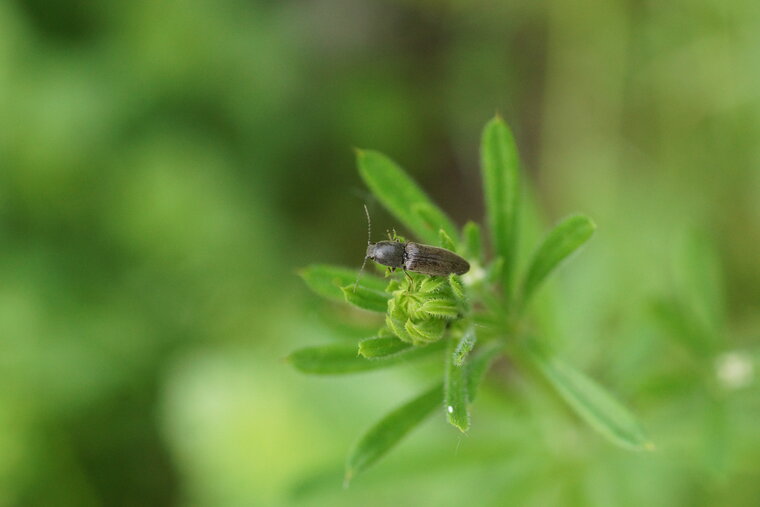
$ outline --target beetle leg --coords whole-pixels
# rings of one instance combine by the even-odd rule
[[[411,284],[413,284],[413,280],[411,276],[406,270],[403,270],[405,275],[406,275],[409,280]]]

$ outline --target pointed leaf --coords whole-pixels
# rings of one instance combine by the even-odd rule
[[[395,299],[391,299],[388,303],[388,312],[385,320],[387,328],[401,340],[408,343],[414,343],[414,339],[406,330],[405,324],[408,316],[406,312],[397,304]]]
[[[575,215],[567,218],[560,223],[549,233],[535,253],[523,284],[522,293],[523,302],[527,302],[535,290],[559,264],[588,240],[592,235],[596,226],[588,217],[581,215]]]
[[[502,278],[504,270],[504,262],[503,257],[499,256],[494,258],[490,265],[489,265],[487,269],[486,278],[489,282],[493,283],[497,282]]]
[[[502,274],[504,283],[508,294],[514,286],[513,268],[515,264],[515,251],[517,240],[517,224],[518,204],[520,191],[518,154],[513,136],[507,124],[497,116],[487,124],[484,130],[481,143],[481,161],[487,218],[495,255],[501,256],[505,262]]]
[[[458,275],[452,274],[448,277],[449,284],[453,294],[460,302],[466,301],[466,295],[464,287]]]
[[[468,384],[467,369],[456,364],[454,360],[457,340],[449,340],[450,344],[447,351],[445,358],[444,393],[444,405],[446,412],[448,422],[459,429],[460,431],[465,432],[469,429],[470,423],[468,392]]]
[[[385,208],[421,240],[430,244],[435,244],[438,238],[438,230],[443,229],[453,238],[457,238],[457,231],[450,219],[441,211],[405,172],[394,162],[386,156],[374,151],[360,150],[357,154],[357,161],[362,179]]]
[[[367,288],[362,286],[355,287],[354,284],[341,288],[346,301],[360,308],[370,311],[385,313],[387,309],[387,302],[392,296],[385,292]]]
[[[631,413],[598,384],[584,374],[557,358],[541,351],[534,346],[530,350],[529,357],[548,382],[576,413],[598,432],[612,442],[622,447],[635,450],[654,449],[653,443],[649,442],[639,424]]]
[[[454,364],[459,367],[463,365],[465,360],[475,346],[476,340],[476,335],[474,326],[470,326],[458,341],[454,350],[452,359]]]
[[[379,369],[402,364],[422,358],[441,350],[443,345],[435,343],[428,346],[413,347],[400,351],[391,356],[368,359],[359,355],[356,344],[341,344],[303,348],[295,351],[286,358],[295,368],[304,373],[323,375],[355,373]]]
[[[420,311],[425,312],[434,317],[449,318],[456,318],[459,314],[459,310],[456,304],[449,299],[428,299],[422,305]]]
[[[439,407],[443,397],[443,386],[439,384],[387,415],[366,432],[351,452],[347,461],[346,470],[346,486],[351,479],[374,463],[396,445],[401,439]],[[466,369],[467,374],[466,379],[468,393],[471,400],[475,398],[477,387],[481,382],[492,361],[501,351],[501,345],[493,341],[473,355]],[[440,341],[430,347],[440,347],[444,342]]]
[[[412,348],[411,344],[402,341],[395,336],[380,336],[364,339],[359,344],[359,354],[366,358],[372,359],[388,357]]]
[[[442,291],[445,287],[445,279],[441,277],[435,277],[425,276],[419,284],[419,293],[432,293]]]
[[[448,234],[441,228],[439,231],[439,245],[443,248],[455,252],[458,250],[454,242]]]
[[[425,225],[426,229],[436,231],[444,230],[444,227],[448,227],[448,224],[441,222],[442,218],[446,219],[445,215],[436,205],[427,202],[413,204],[412,211]],[[454,227],[453,231],[455,235],[450,237],[458,239],[457,231]],[[445,231],[448,237],[448,231]]]
[[[483,262],[482,261],[482,246],[481,233],[479,225],[469,220],[465,225],[463,229],[464,247],[464,254],[466,258]]]
[[[501,354],[503,347],[501,343],[494,341],[480,348],[475,354],[470,357],[467,365],[468,387],[468,398],[472,403],[477,395],[480,387],[493,361]]]
[[[439,384],[386,415],[365,433],[350,453],[346,465],[345,486],[357,475],[375,462],[397,444],[406,435],[424,420],[440,405],[442,398],[442,386]]]
[[[350,284],[354,284],[357,277],[358,271],[344,267],[320,264],[315,264],[299,270],[298,274],[312,291],[319,295],[332,300],[341,302],[345,301],[341,288]],[[374,290],[382,291],[387,283],[385,280],[364,273],[359,280],[359,285]]]
[[[411,336],[412,340],[415,345],[421,345],[438,341],[442,338],[445,331],[447,321],[443,319],[432,318],[430,319],[417,321],[407,320],[404,327],[409,336]]]

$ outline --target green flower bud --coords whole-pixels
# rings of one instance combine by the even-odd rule
[[[450,324],[463,316],[465,297],[464,288],[459,280],[453,277],[434,277],[417,274],[411,274],[400,280],[394,280],[387,286],[393,297],[388,301],[386,319],[387,328],[401,340],[414,345],[424,345],[441,340]]]

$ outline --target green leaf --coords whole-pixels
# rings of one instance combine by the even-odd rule
[[[458,250],[454,242],[448,234],[443,229],[439,229],[439,245],[443,248],[455,252]]]
[[[698,358],[713,359],[713,341],[709,334],[694,318],[689,312],[685,311],[681,302],[673,298],[661,297],[653,300],[651,306],[653,316],[658,324],[662,327],[668,337],[675,340],[684,346]]]
[[[442,218],[448,220],[441,210],[436,206],[430,202],[422,202],[412,205],[412,211],[425,225],[426,229],[434,231],[443,231],[446,224],[441,222]],[[452,231],[456,234],[453,237],[458,239],[458,235],[455,227]],[[446,231],[443,232],[450,237]],[[452,223],[451,227],[454,227]]]
[[[379,336],[365,339],[359,342],[359,354],[364,357],[369,359],[373,359],[391,356],[412,348],[411,344],[403,342],[395,336]]]
[[[482,246],[481,231],[479,225],[474,222],[470,221],[465,224],[463,229],[464,245],[464,256],[469,259],[476,260],[482,263]]]
[[[459,340],[458,340],[452,356],[453,363],[457,366],[461,367],[467,357],[474,348],[476,341],[476,335],[474,326],[467,327],[467,329]]]
[[[434,411],[440,404],[443,398],[443,386],[439,384],[387,415],[367,431],[351,452],[348,459],[346,469],[346,485],[358,474],[374,463],[391,449],[407,434]],[[474,400],[479,386],[492,362],[502,351],[502,345],[498,342],[492,342],[482,347],[472,356],[466,366],[458,369],[466,372],[466,395],[470,402]],[[440,341],[428,347],[442,348],[444,341]]]
[[[337,266],[318,264],[314,264],[300,270],[298,273],[310,289],[319,295],[332,300],[341,302],[345,301],[341,287],[355,283],[357,276],[357,270]],[[359,285],[370,289],[382,291],[385,287],[386,281],[377,277],[365,274],[359,279]]]
[[[454,359],[457,342],[456,340],[449,340],[450,344],[447,351],[445,358],[444,393],[444,405],[446,412],[448,422],[459,429],[460,431],[465,432],[469,429],[470,423],[468,392],[468,382],[467,369],[457,364]]]
[[[406,321],[404,328],[414,345],[421,345],[438,341],[442,338],[446,328],[446,320],[435,318],[425,320],[421,320],[414,322],[411,319]],[[398,337],[403,339],[401,336]]]
[[[355,344],[339,344],[323,346],[309,347],[297,350],[290,354],[286,359],[298,370],[304,373],[321,375],[344,374],[374,370],[397,365],[422,358],[442,349],[444,346],[436,343],[428,346],[413,347],[400,351],[390,356],[368,359],[359,355]]]
[[[346,487],[354,477],[374,463],[396,445],[406,435],[429,416],[440,405],[442,398],[442,386],[439,384],[386,415],[366,432],[352,450],[349,455],[346,465],[345,479],[344,483]]]
[[[466,297],[464,287],[459,276],[454,274],[450,274],[448,278],[449,284],[453,295],[461,302],[466,302]]]
[[[486,278],[489,282],[494,283],[498,282],[502,277],[503,272],[504,268],[504,259],[500,256],[496,256],[492,261],[487,267]]]
[[[588,217],[581,215],[575,215],[567,218],[560,223],[549,233],[535,253],[523,284],[522,291],[523,302],[527,302],[535,290],[558,265],[591,237],[596,226]]]
[[[549,383],[574,411],[592,427],[610,441],[622,447],[635,450],[651,450],[655,447],[646,437],[641,427],[632,414],[602,387],[584,374],[557,358],[547,354],[532,345],[528,355],[533,363]]]
[[[361,286],[356,287],[352,285],[341,288],[346,301],[360,308],[370,311],[385,313],[387,309],[387,302],[392,296],[384,291],[371,289]]]
[[[418,293],[427,295],[428,294],[439,292],[445,289],[445,279],[441,277],[432,277],[424,275],[414,275],[417,281],[419,280],[418,276],[421,277],[421,281],[419,281],[419,286]]]
[[[508,126],[499,116],[487,123],[482,136],[481,149],[481,161],[487,218],[495,254],[502,257],[505,263],[502,274],[508,295],[514,286],[514,279],[515,252],[517,240],[517,220],[520,189],[519,174],[519,161],[514,139]]]
[[[374,318],[366,319],[347,319],[344,311],[316,311],[313,316],[319,325],[323,326],[330,336],[336,341],[356,343],[356,341],[365,337],[373,335],[377,330],[377,322]]]
[[[432,244],[436,244],[439,229],[443,229],[453,238],[457,238],[457,231],[450,219],[441,211],[417,185],[398,165],[386,156],[375,151],[357,150],[357,161],[360,174],[365,183],[387,210],[401,222],[422,241]]]
[[[493,341],[479,348],[477,352],[470,357],[467,365],[468,387],[468,398],[470,402],[474,401],[481,385],[493,361],[502,353],[503,345],[497,341]]]
[[[388,303],[388,311],[385,319],[387,328],[401,340],[408,343],[414,343],[414,338],[406,331],[405,324],[408,319],[408,315],[400,305],[398,305],[396,299],[391,299]]]
[[[700,326],[708,339],[712,338],[711,346],[716,349],[719,344],[716,338],[721,334],[725,321],[725,313],[723,287],[720,259],[711,241],[702,234],[692,232],[688,236],[675,265],[675,269],[679,288],[679,297],[683,298],[686,307],[692,315],[695,324]]]
[[[459,310],[456,304],[451,299],[428,299],[421,306],[420,311],[429,314],[430,316],[453,319],[459,316]]]

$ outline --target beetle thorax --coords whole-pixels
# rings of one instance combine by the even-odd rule
[[[380,264],[391,267],[398,268],[403,268],[405,257],[405,243],[390,241],[382,241],[380,242],[368,245],[367,250],[366,257]]]

